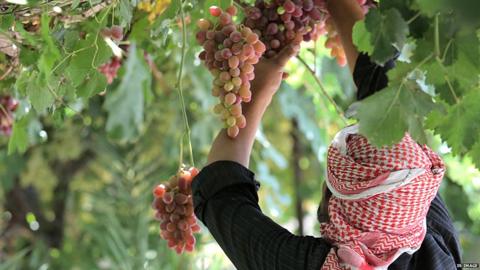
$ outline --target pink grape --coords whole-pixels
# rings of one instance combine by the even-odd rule
[[[239,128],[236,126],[232,126],[228,128],[227,131],[228,136],[234,138],[238,136],[239,132]]]
[[[235,31],[230,34],[230,39],[235,43],[240,42],[242,39],[242,34],[240,33],[241,32]]]
[[[111,36],[114,40],[121,41],[123,38],[123,28],[120,26],[119,26],[116,25],[111,27]]]
[[[219,20],[222,26],[223,25],[227,25],[231,23],[232,21],[231,15],[227,13],[223,13],[219,16]]]
[[[229,67],[232,69],[234,69],[238,67],[240,62],[239,58],[236,56],[231,56],[228,60],[229,63]]]
[[[205,19],[200,19],[197,21],[197,25],[200,30],[205,31],[210,30],[208,29],[212,26],[211,25],[210,21],[209,21]]]
[[[288,0],[283,4],[283,8],[284,8],[286,13],[293,13],[295,10],[296,6],[292,1]]]
[[[229,59],[233,55],[230,49],[228,48],[226,48],[222,50],[221,53],[222,57],[225,59]]]
[[[221,8],[220,8],[216,6],[211,6],[209,9],[211,15],[215,17],[216,17],[220,16],[222,12]]]

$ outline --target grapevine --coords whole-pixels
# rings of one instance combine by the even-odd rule
[[[258,63],[266,48],[263,42],[259,40],[258,34],[253,31],[248,27],[242,24],[238,25],[233,22],[232,17],[236,15],[237,9],[232,5],[224,11],[218,7],[212,6],[209,11],[212,16],[218,18],[218,23],[214,23],[207,19],[200,19],[197,23],[199,30],[196,36],[198,43],[203,46],[204,50],[200,53],[199,57],[215,78],[213,84],[212,95],[219,98],[220,102],[214,107],[214,112],[220,115],[227,129],[227,133],[229,137],[234,138],[238,136],[240,130],[246,126],[246,119],[242,112],[242,102],[250,102],[252,95],[250,81],[254,79],[254,65]]]
[[[166,182],[155,187],[153,191],[155,198],[152,206],[156,211],[155,217],[160,221],[161,237],[166,240],[169,248],[173,249],[179,254],[185,252],[193,252],[196,240],[192,233],[200,232],[200,227],[197,222],[194,212],[192,197],[191,183],[193,178],[198,174],[198,170],[193,167],[188,169],[181,167],[177,174],[173,176]]]

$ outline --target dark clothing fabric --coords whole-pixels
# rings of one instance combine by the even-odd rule
[[[258,204],[258,198],[257,191],[260,186],[254,177],[254,173],[237,163],[229,161],[218,161],[204,168],[194,180],[192,184],[194,206],[196,215],[208,229],[237,269],[242,270],[285,270],[320,269],[331,247],[325,239],[308,236],[295,236],[263,214]],[[427,218],[427,234],[421,247],[414,255],[403,254],[388,268],[393,270],[416,269],[426,270],[435,269],[453,270],[460,261],[460,250],[456,233],[443,201],[437,195],[429,210]],[[354,74],[358,89],[358,98],[362,99],[385,87],[388,81],[385,72],[389,69],[379,67],[371,62],[367,55],[361,55],[358,60]],[[385,65],[390,67],[394,65],[393,61]]]
[[[354,71],[353,76],[354,81],[357,87],[357,100],[362,100],[375,93],[383,89],[388,85],[388,81],[387,72],[395,66],[395,60],[393,59],[389,61],[382,67],[373,62],[367,54],[360,54],[357,61]]]
[[[258,204],[257,191],[260,185],[254,179],[254,174],[240,164],[229,161],[220,161],[212,164],[203,169],[193,182],[192,186],[194,196],[195,212],[197,216],[206,226],[235,266],[241,270],[283,270],[320,269],[331,247],[325,239],[308,236],[295,236],[263,214]],[[427,218],[427,234],[420,249],[412,255],[404,254],[397,259],[389,268],[394,270],[415,269],[421,270],[440,269],[451,270],[456,268],[456,263],[460,263],[460,253],[455,231],[443,202],[437,194],[430,208]]]

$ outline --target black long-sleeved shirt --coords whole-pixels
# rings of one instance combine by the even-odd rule
[[[237,269],[244,270],[283,270],[320,269],[331,247],[330,243],[323,239],[309,236],[295,236],[263,214],[258,204],[257,191],[260,185],[254,178],[254,173],[237,163],[229,161],[218,161],[204,168],[194,180],[192,186],[194,197],[195,214],[206,226]],[[435,269],[456,269],[456,263],[460,263],[460,250],[456,233],[443,201],[438,194],[432,203],[427,216],[427,233],[420,249],[412,255],[404,254],[397,259],[388,269],[420,269],[424,270]],[[393,60],[384,67],[380,67],[370,61],[368,55],[359,55],[354,74],[354,80],[358,88],[358,100],[362,99],[385,87],[388,82],[385,72],[394,66]]]

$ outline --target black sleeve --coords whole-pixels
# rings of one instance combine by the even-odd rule
[[[435,198],[432,202],[427,215],[427,227],[437,234],[441,236],[448,252],[457,264],[461,262],[461,251],[458,234],[454,226],[450,215],[449,214],[446,206],[438,193]]]
[[[354,81],[357,87],[357,100],[361,100],[383,89],[388,86],[388,81],[387,72],[391,69],[395,67],[395,61],[397,56],[391,60],[387,62],[384,66],[380,66],[371,60],[369,55],[362,53],[360,53],[355,66],[353,77]]]
[[[192,188],[195,211],[196,215],[208,229],[237,269],[242,270],[283,270],[320,269],[331,246],[324,239],[307,236],[295,236],[263,214],[258,204],[257,190],[260,186],[254,179],[254,174],[238,163],[227,161],[219,161],[204,168],[192,183]]]

